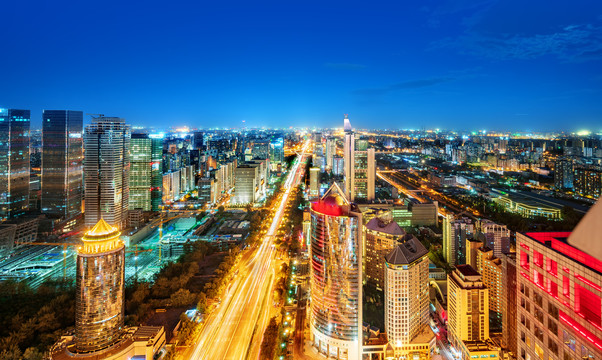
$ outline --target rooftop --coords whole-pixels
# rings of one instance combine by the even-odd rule
[[[428,250],[424,247],[420,241],[414,237],[413,237],[408,240],[394,248],[386,257],[386,262],[390,264],[397,265],[405,265],[410,264],[428,254]]]
[[[465,277],[470,276],[480,276],[480,274],[470,265],[467,264],[463,265],[457,265],[455,269]]]
[[[375,217],[368,222],[366,226],[367,229],[384,233],[392,235],[404,235],[405,231],[394,221],[389,221],[391,222],[386,223],[377,217]]]

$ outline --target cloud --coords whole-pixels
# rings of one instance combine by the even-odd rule
[[[361,64],[349,63],[325,63],[324,66],[330,68],[336,69],[351,70],[357,70],[361,69],[366,68],[366,66]]]
[[[456,38],[448,38],[433,44],[432,49],[443,48],[455,48],[461,52],[486,57],[498,59],[533,59],[549,55],[568,62],[579,62],[602,59],[602,26],[588,24],[566,26],[553,33],[526,35],[517,34],[511,35],[485,35],[477,33],[467,33]]]
[[[396,91],[402,90],[424,88],[455,80],[454,78],[448,77],[435,77],[437,78],[432,78],[413,80],[402,82],[379,88],[374,88],[358,89],[351,92],[356,95],[382,95]]]

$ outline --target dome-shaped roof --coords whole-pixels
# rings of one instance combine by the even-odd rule
[[[392,235],[405,235],[406,232],[394,221],[389,221],[391,222],[386,223],[377,217],[375,217],[369,221],[366,225],[367,229],[384,233]]]
[[[115,237],[120,235],[118,229],[108,224],[105,220],[101,218],[93,228],[86,232],[83,238],[84,241],[89,240],[87,241],[103,240]]]
[[[97,254],[115,250],[123,247],[124,245],[120,238],[120,233],[117,228],[110,225],[101,218],[94,227],[84,234],[82,238],[83,246],[77,251],[81,254]]]

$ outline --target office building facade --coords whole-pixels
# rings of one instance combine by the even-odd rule
[[[482,276],[473,268],[469,265],[458,265],[454,271],[448,275],[448,298],[448,339],[462,359],[482,358],[498,358],[500,349],[490,342],[489,327],[489,291],[482,280]]]
[[[602,203],[598,202],[588,212],[572,233],[568,232],[553,232],[517,234],[517,272],[519,273],[517,291],[517,350],[519,359],[597,359],[602,358],[602,249],[600,245],[602,238],[599,219],[602,214]]]
[[[311,220],[310,231],[310,255],[311,263],[310,283],[311,301],[309,313],[310,339],[313,345],[321,354],[338,359],[360,359],[362,350],[362,280],[361,215],[355,204],[348,202],[342,190],[335,183],[319,201],[312,203],[310,211]]]
[[[30,111],[13,109],[0,108],[0,221],[21,216],[29,209],[30,155]]]
[[[82,213],[83,183],[83,112],[66,110],[44,110],[42,116],[42,134],[41,199],[41,207],[42,213],[58,217],[65,220],[74,218]]]
[[[568,158],[561,158],[554,162],[554,187],[558,190],[569,189],[573,189],[574,173],[573,175],[574,168],[574,164],[572,159]]]
[[[398,244],[402,242],[406,233],[393,219],[390,210],[381,215],[371,219],[363,226],[364,254],[364,280],[366,284],[373,286],[379,290],[385,290],[385,258]]]
[[[132,134],[131,139],[129,186],[130,190],[129,199],[129,210],[139,209],[145,211],[158,211],[162,196],[162,173],[161,169],[162,153],[162,143],[161,139],[153,138],[146,134]]]
[[[482,281],[488,289],[489,295],[489,311],[490,329],[496,329],[498,332],[502,327],[502,315],[503,309],[502,305],[503,291],[503,272],[501,259],[494,256],[494,251],[486,247],[480,247],[477,251],[477,270],[482,276]]]
[[[87,227],[92,227],[102,218],[111,225],[120,228],[125,228],[127,221],[127,213],[129,205],[130,140],[131,136],[130,127],[125,124],[125,120],[120,118],[99,116],[92,119],[92,123],[85,128],[84,139],[84,148],[85,152],[84,163],[85,209],[85,223]]]
[[[511,253],[503,255],[502,262],[503,281],[502,302],[502,331],[503,335],[502,340],[502,346],[506,351],[511,353],[515,358],[517,354],[517,282],[516,253]]]
[[[602,168],[591,166],[590,167],[576,168],[574,171],[574,192],[581,196],[595,199],[599,199],[602,193]]]
[[[269,156],[271,169],[273,171],[281,171],[284,164],[284,140],[282,137],[275,139],[270,142],[270,152]]]
[[[394,349],[396,358],[407,359],[430,359],[435,345],[435,336],[429,325],[429,268],[428,250],[415,238],[411,238],[397,246],[386,256],[385,267],[385,328],[390,344]]]
[[[485,239],[484,243],[489,249],[493,250],[493,254],[496,258],[501,259],[502,255],[509,253],[510,249],[510,239],[511,233],[507,226],[498,224],[488,220],[481,220],[480,223],[480,230],[484,235]]]
[[[467,248],[466,250],[467,239],[471,239],[474,237],[475,229],[474,223],[471,218],[464,217],[456,219],[454,215],[450,214],[443,219],[443,254],[446,261],[451,265],[457,265],[466,264]]]
[[[368,141],[357,138],[355,133],[351,130],[345,130],[344,143],[344,155],[345,183],[346,193],[350,201],[370,201],[375,199],[375,178],[376,174],[374,149],[369,147]],[[347,115],[344,121],[349,122]]]
[[[83,245],[78,249],[77,256],[75,340],[77,352],[87,353],[101,351],[118,342],[124,330],[125,271],[125,247],[118,230],[100,219],[96,225],[82,237]]]

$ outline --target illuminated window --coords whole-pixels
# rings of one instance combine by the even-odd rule
[[[568,277],[567,276],[563,276],[563,295],[567,297],[570,297],[570,281]]]
[[[556,298],[558,297],[558,285],[553,281],[549,279],[546,279],[546,291],[551,295]]]
[[[535,250],[533,252],[534,261],[533,259],[534,264],[541,268],[542,266],[543,268],[543,254],[540,253]]]
[[[547,269],[548,273],[553,274],[551,275],[557,276],[557,262],[549,258],[547,260]]]
[[[521,267],[527,270],[529,270],[529,254],[526,252],[521,250],[520,257],[520,263]]]
[[[601,325],[601,301],[600,297],[583,287],[575,283],[575,311],[584,317],[585,319],[590,321],[599,326]]]

